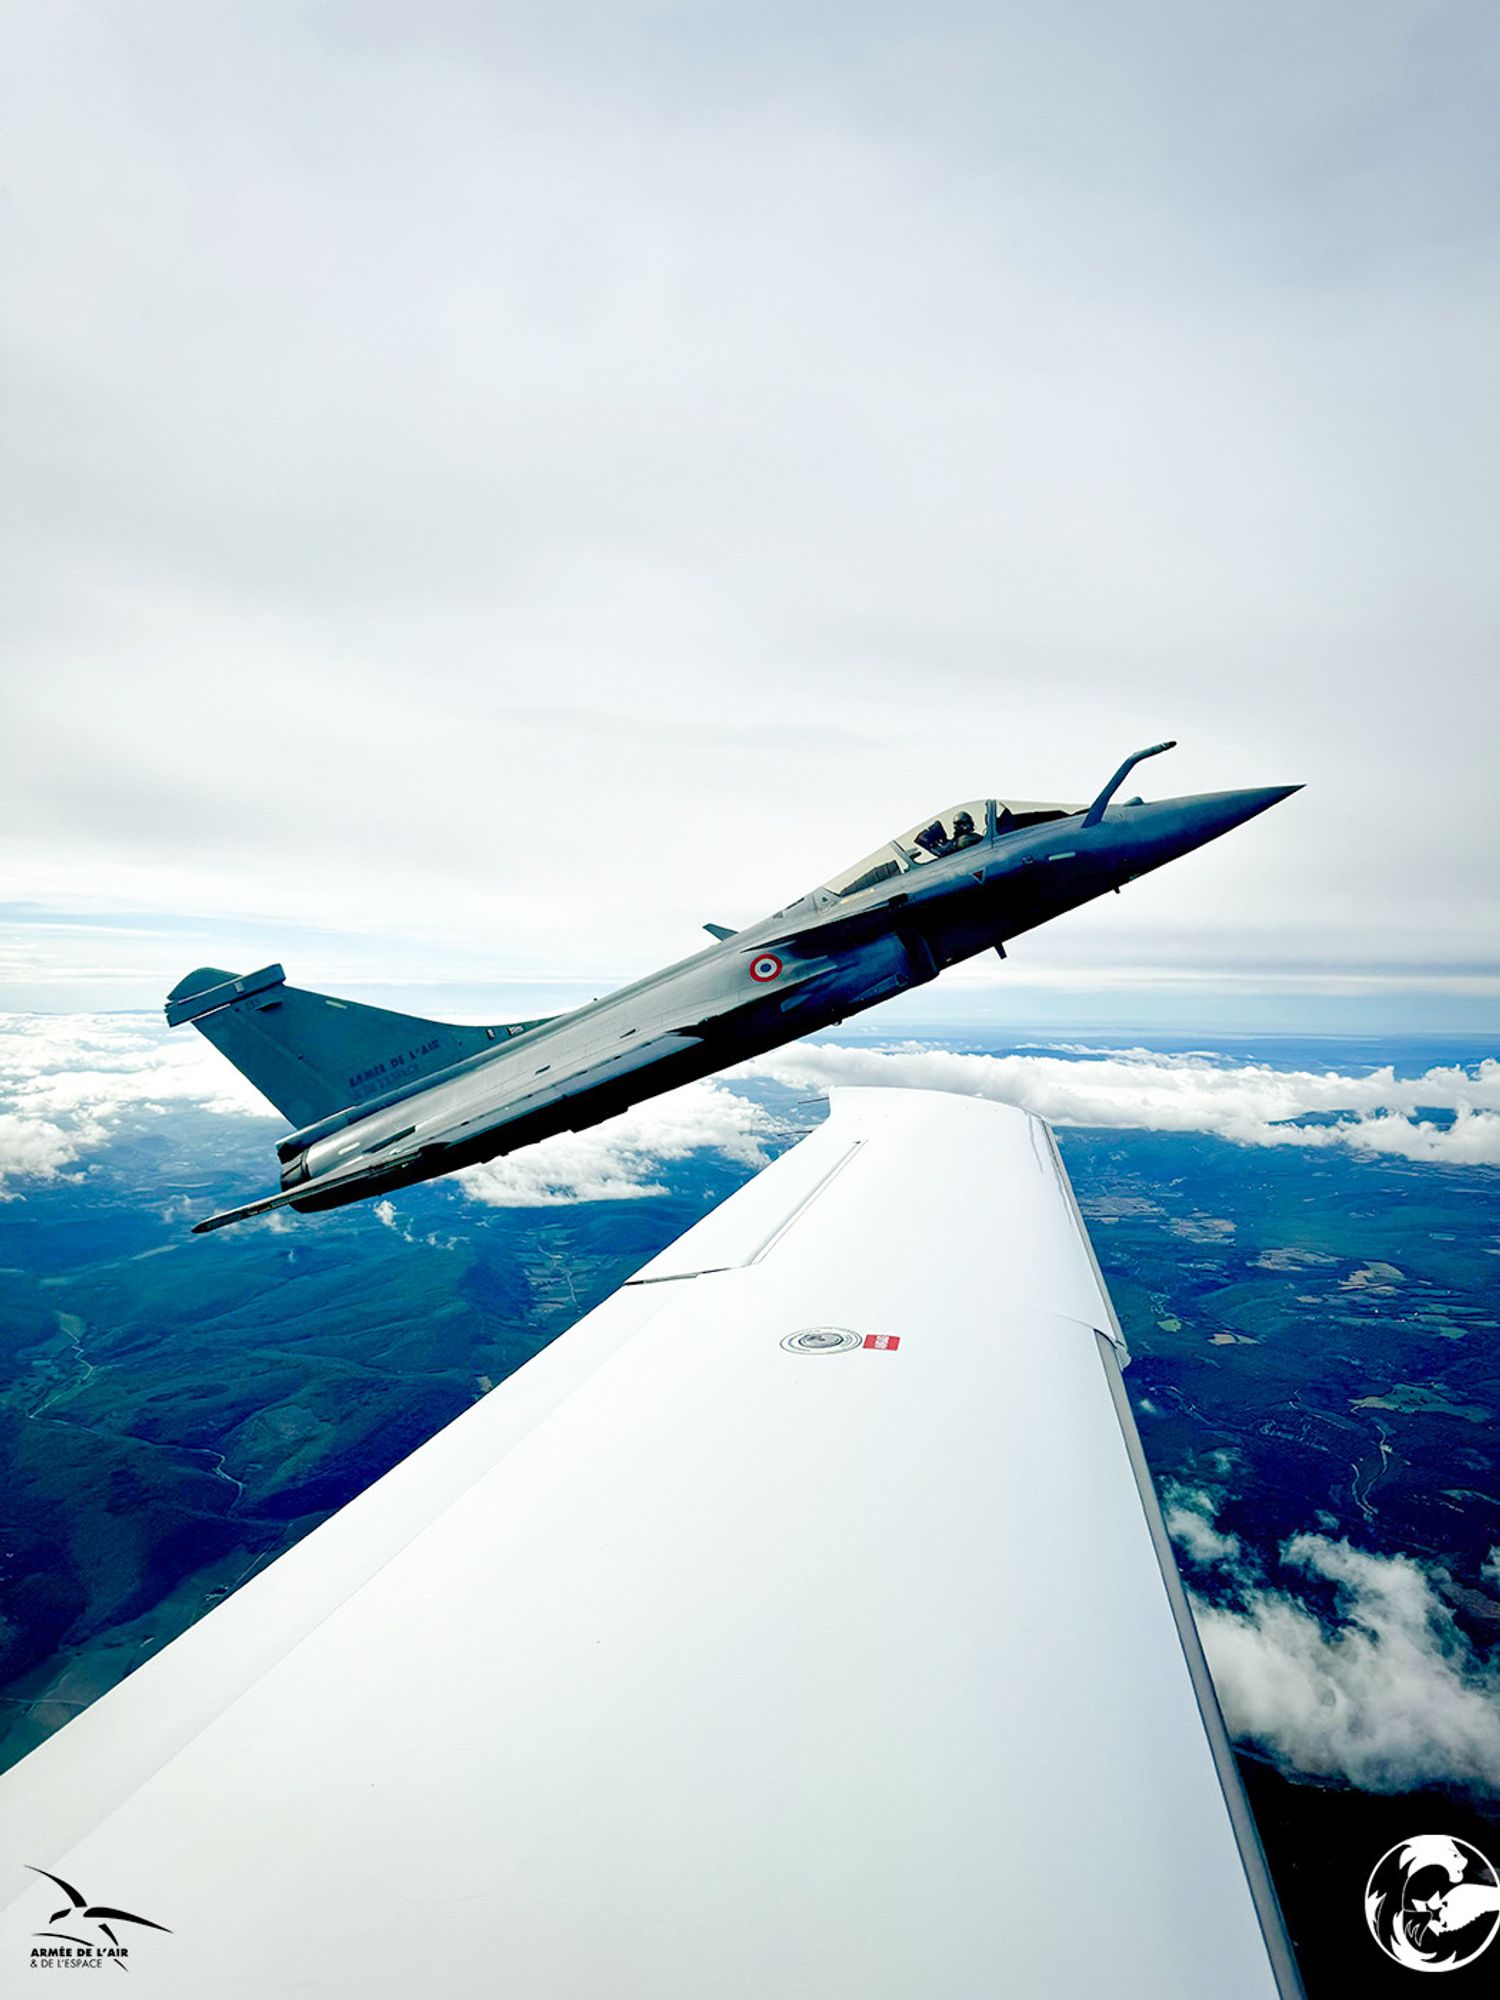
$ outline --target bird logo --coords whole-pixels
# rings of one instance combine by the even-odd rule
[[[169,1933],[171,1928],[117,1907],[90,1903],[72,1884],[50,1872],[27,1864],[29,1869],[55,1884],[69,1900],[65,1906],[52,1914],[48,1923],[54,1927],[65,1921],[95,1925],[112,1947],[119,1949],[119,1939],[112,1925],[131,1924]],[[61,1939],[84,1946],[91,1951],[98,1949],[97,1938],[80,1936],[76,1930],[71,1932],[50,1928],[34,1935]],[[128,1970],[121,1958],[113,1960],[123,1970]]]

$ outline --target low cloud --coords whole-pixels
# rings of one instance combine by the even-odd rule
[[[446,1250],[457,1248],[461,1239],[453,1235],[444,1235],[436,1231],[418,1232],[402,1219],[393,1202],[387,1198],[382,1198],[373,1204],[371,1213],[381,1225],[391,1230],[407,1243]],[[277,1211],[283,1217],[286,1211]]]
[[[1208,1497],[1170,1484],[1163,1495],[1165,1524],[1171,1537],[1199,1563],[1239,1562],[1242,1546],[1237,1537],[1220,1532],[1215,1525],[1211,1506],[1206,1503]]]
[[[467,1169],[457,1177],[470,1197],[491,1206],[536,1207],[591,1201],[644,1198],[667,1192],[658,1176],[662,1165],[708,1150],[752,1169],[767,1164],[766,1142],[782,1129],[765,1108],[713,1083],[693,1083],[658,1097],[588,1131],[558,1136],[512,1156]]]
[[[1141,1049],[1107,1053],[983,1055],[917,1045],[871,1048],[802,1043],[757,1059],[743,1071],[804,1089],[848,1084],[948,1090],[1018,1105],[1059,1125],[1210,1133],[1245,1145],[1335,1148],[1450,1164],[1500,1164],[1500,1060],[1433,1067],[1419,1077],[1398,1078],[1388,1065],[1361,1076],[1336,1071],[1282,1070],[1204,1052],[1167,1055]]]
[[[196,1034],[174,1034],[149,1017],[130,1015],[0,1015],[0,1198],[15,1195],[26,1182],[55,1178],[120,1135],[186,1103],[223,1115],[272,1116],[271,1108],[238,1072]],[[660,1168],[694,1153],[712,1151],[753,1169],[767,1163],[766,1143],[782,1129],[765,1109],[718,1085],[698,1082],[664,1095],[587,1132],[560,1136],[512,1157],[470,1169],[458,1177],[467,1195],[491,1206],[543,1206],[599,1200],[644,1198],[665,1192]],[[402,1234],[411,1234],[389,1202],[376,1207],[377,1218]]]
[[[225,1115],[270,1116],[270,1107],[236,1071],[195,1034],[172,1036],[162,1023],[135,1015],[0,1015],[0,1191],[15,1193],[5,1182],[54,1178],[83,1156],[96,1151],[127,1126],[142,1123],[173,1105],[191,1103]]]
[[[0,1199],[10,1198],[10,1191],[4,1186],[8,1178],[52,1179],[77,1158],[77,1135],[64,1132],[59,1126],[42,1119],[31,1119],[11,1113],[0,1113]]]
[[[1208,1051],[1167,1055],[1143,1048],[1104,1052],[1079,1043],[997,1057],[914,1043],[883,1047],[802,1043],[760,1058],[714,1083],[689,1085],[583,1134],[562,1136],[509,1158],[466,1171],[464,1190],[484,1204],[526,1206],[645,1197],[662,1192],[661,1165],[707,1149],[753,1167],[765,1162],[764,1142],[780,1129],[771,1114],[733,1091],[735,1078],[770,1078],[804,1092],[844,1084],[943,1089],[1019,1105],[1057,1124],[1210,1133],[1245,1145],[1331,1147],[1443,1163],[1500,1164],[1500,1061],[1433,1067],[1417,1078],[1398,1078],[1388,1066],[1367,1074],[1277,1069]],[[272,1117],[270,1107],[237,1071],[195,1033],[172,1033],[148,1015],[0,1015],[0,1191],[13,1193],[28,1180],[54,1178],[122,1133],[185,1103],[228,1116]]]
[[[1193,1595],[1195,1616],[1230,1732],[1238,1740],[1260,1748],[1288,1773],[1345,1780],[1369,1792],[1394,1792],[1449,1782],[1500,1794],[1500,1657],[1480,1653],[1460,1628],[1446,1594],[1451,1582],[1444,1570],[1403,1555],[1379,1556],[1323,1534],[1295,1534],[1277,1552],[1285,1581],[1274,1580],[1237,1537],[1219,1531],[1212,1494],[1170,1486],[1165,1494],[1167,1526],[1203,1585]],[[1332,1586],[1334,1610],[1327,1616],[1304,1593],[1306,1579],[1323,1600]]]

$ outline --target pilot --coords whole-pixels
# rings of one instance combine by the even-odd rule
[[[967,811],[961,811],[955,815],[953,835],[946,852],[954,852],[980,843],[982,838],[976,827],[972,815]]]

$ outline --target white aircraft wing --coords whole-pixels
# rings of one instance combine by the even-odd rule
[[[123,1950],[151,1996],[483,1996],[489,2000],[1033,2000],[1269,2000],[1301,1989],[1123,1393],[1120,1336],[1048,1128],[1022,1112],[952,1095],[857,1090],[835,1093],[830,1117],[510,1379],[0,1779],[0,1984],[24,1970],[31,1953]]]

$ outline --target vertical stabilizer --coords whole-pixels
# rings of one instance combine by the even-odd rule
[[[182,979],[167,998],[166,1015],[169,1026],[190,1022],[296,1126],[305,1126],[352,1105],[400,1091],[407,1082],[418,1083],[467,1058],[497,1046],[541,1022],[472,1026],[433,1021],[289,986],[279,963],[240,977],[215,968],[200,968]]]

